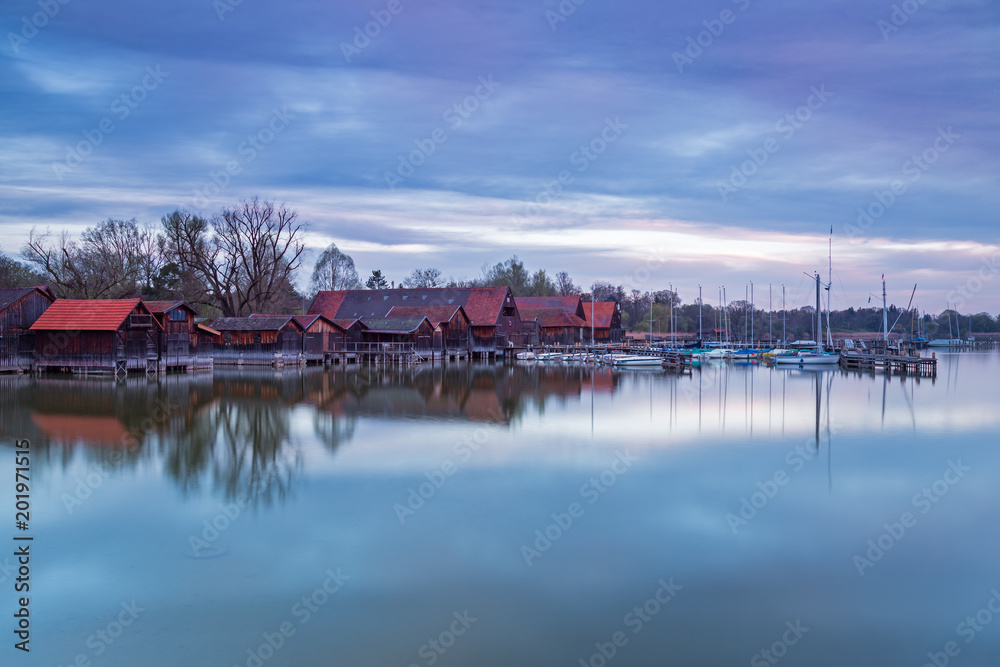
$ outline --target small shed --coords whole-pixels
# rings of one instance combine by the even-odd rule
[[[213,358],[215,364],[253,365],[276,365],[299,364],[304,362],[303,350],[304,328],[291,316],[261,316],[257,317],[227,317],[217,318],[210,327],[220,333],[221,341],[216,347]]]
[[[469,332],[470,320],[461,306],[400,306],[396,305],[389,312],[389,317],[426,317],[433,328],[433,340],[432,347],[437,350],[446,351],[468,351],[470,344]]]
[[[38,370],[69,370],[73,372],[110,372],[122,374],[132,371],[155,372],[159,369],[157,341],[161,327],[142,301],[136,299],[88,300],[58,299],[29,327],[35,334],[35,365]]]
[[[430,350],[433,344],[433,328],[427,317],[366,317],[360,319],[366,328],[362,333],[362,340],[367,343],[388,343],[402,345],[410,345],[416,350]]]
[[[34,351],[34,334],[29,332],[29,328],[55,299],[47,287],[25,287],[0,289],[0,372],[25,370],[30,368]]]
[[[306,315],[296,315],[292,317],[303,329],[303,352],[306,363],[320,363],[330,360],[332,355],[343,350],[343,346],[346,339],[346,330],[338,324],[321,314],[308,314]],[[252,314],[250,318],[271,317],[284,317],[280,316],[258,314]]]
[[[193,307],[183,301],[162,301],[144,300],[145,304],[162,328],[159,337],[158,346],[161,362],[167,368],[187,368],[195,365],[195,352],[197,345],[195,330],[195,319],[199,314]]]
[[[583,331],[586,325],[585,321],[576,315],[562,308],[524,308],[519,306],[520,315],[527,331],[529,322],[535,325],[537,333],[537,344],[546,345],[571,345],[583,342]]]
[[[592,329],[594,342],[601,343],[618,343],[624,341],[624,330],[621,324],[621,304],[615,301],[610,302],[584,302],[582,306],[584,314],[585,326]],[[589,340],[590,334],[585,332],[585,339]]]

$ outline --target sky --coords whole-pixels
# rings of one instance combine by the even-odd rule
[[[246,0],[135,1],[7,0],[0,9],[0,250],[16,256],[32,228],[77,233],[109,217],[153,222],[179,208],[209,216],[254,194],[288,204],[307,226],[303,285],[320,250],[332,242],[353,257],[363,278],[375,268],[397,283],[416,268],[437,267],[446,278],[465,279],[516,253],[529,270],[566,271],[584,288],[599,279],[642,291],[675,288],[683,300],[717,303],[719,289],[740,300],[752,281],[757,305],[786,291],[789,308],[809,304],[814,291],[807,274],[828,272],[828,241],[833,236],[833,307],[864,306],[885,273],[890,302],[905,306],[916,283],[915,307],[934,314],[955,303],[963,313],[1000,312],[1000,121],[1000,4],[980,0],[822,1],[394,0],[274,3]]]

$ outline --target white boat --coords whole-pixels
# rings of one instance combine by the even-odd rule
[[[594,361],[594,355],[587,353],[580,352],[578,353],[568,353],[563,355],[563,361],[570,362],[590,362]]]
[[[797,366],[814,365],[831,365],[839,363],[840,357],[839,353],[829,353],[817,350],[799,350],[801,351],[776,356],[773,358],[776,365],[793,365]]]
[[[519,360],[535,360],[536,358],[535,352],[530,351],[524,351],[516,354],[516,358]]]
[[[699,357],[704,360],[721,359],[727,359],[731,357],[734,352],[734,350],[727,348],[718,348],[705,352],[699,353]]]
[[[556,361],[561,362],[563,359],[563,354],[558,352],[540,352],[535,354],[535,358],[540,361]]]
[[[948,338],[950,339],[934,339],[926,343],[927,347],[960,347],[968,344],[966,342],[960,339]]]
[[[662,365],[662,358],[658,356],[628,355],[615,355],[610,363],[615,366],[620,367],[658,367]]]

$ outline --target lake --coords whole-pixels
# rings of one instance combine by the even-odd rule
[[[685,377],[666,372],[559,365],[455,365],[413,368],[218,370],[213,374],[131,377],[126,380],[0,376],[3,500],[13,535],[14,442],[31,442],[31,656],[5,646],[3,664],[133,666],[592,665],[1000,665],[1000,535],[998,529],[1000,450],[1000,353],[940,353],[936,379],[734,365],[704,365]],[[13,554],[0,560],[6,637],[13,644]]]

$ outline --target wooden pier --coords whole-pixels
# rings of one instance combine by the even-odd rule
[[[925,357],[909,354],[885,354],[867,353],[856,351],[845,351],[841,353],[840,364],[842,368],[875,372],[880,370],[890,375],[908,375],[922,377],[937,377],[937,360],[935,356]]]

